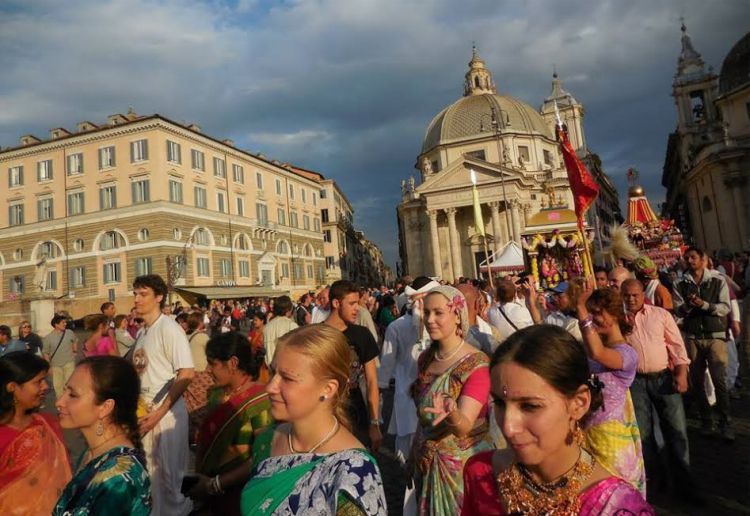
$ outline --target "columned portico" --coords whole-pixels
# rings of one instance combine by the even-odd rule
[[[510,202],[511,208],[511,217],[513,236],[514,241],[520,244],[521,232],[521,222],[519,208],[519,203],[516,199]]]
[[[499,211],[500,203],[499,201],[493,201],[489,203],[491,211],[492,223],[493,234],[495,247],[494,247],[497,252],[502,248],[503,244],[503,240],[501,236],[500,223],[500,215]]]
[[[442,262],[440,254],[440,250],[437,219],[438,215],[437,210],[432,209],[428,209],[427,212],[429,218],[433,266],[433,274],[438,277],[442,276]]]
[[[461,244],[458,233],[456,223],[456,208],[451,207],[445,210],[448,218],[449,237],[451,252],[453,275],[453,281],[463,275],[461,260],[461,253],[460,248]]]

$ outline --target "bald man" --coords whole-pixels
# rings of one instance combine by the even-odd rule
[[[609,286],[619,293],[621,285],[625,280],[634,278],[633,277],[632,273],[627,269],[623,267],[615,267],[610,272],[608,276],[609,278]]]
[[[461,283],[456,288],[466,297],[468,315],[470,327],[464,338],[466,342],[481,350],[490,357],[499,343],[493,335],[492,328],[489,324],[478,316],[479,311],[483,301],[482,299],[483,295],[478,289],[469,283]]]

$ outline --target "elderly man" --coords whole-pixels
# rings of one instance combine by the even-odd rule
[[[315,324],[324,322],[330,316],[329,287],[325,286],[318,294],[316,300],[316,306],[312,309],[311,324]]]
[[[658,469],[659,460],[654,433],[656,414],[664,438],[670,471],[674,476],[674,485],[681,495],[694,491],[689,469],[689,452],[685,413],[680,395],[688,390],[688,366],[690,362],[681,334],[671,314],[666,310],[656,306],[645,304],[645,293],[643,284],[637,279],[627,279],[619,286],[629,321],[633,324],[633,331],[625,337],[626,341],[638,354],[637,374],[630,389],[642,441],[645,464],[648,471],[647,478],[656,478],[654,474]]]
[[[483,295],[480,290],[470,283],[459,284],[457,288],[464,296],[467,302],[467,310],[470,327],[464,338],[468,343],[479,349],[490,357],[499,344],[493,335],[493,330],[492,326],[478,316],[483,302]]]
[[[290,296],[283,295],[274,300],[273,312],[274,316],[263,330],[264,346],[266,352],[265,359],[266,364],[270,367],[276,347],[276,343],[280,337],[299,327],[291,318],[292,314],[293,306]]]
[[[624,267],[619,266],[612,269],[609,274],[609,286],[616,291],[620,292],[620,286],[625,280],[633,278],[632,273],[628,269]]]

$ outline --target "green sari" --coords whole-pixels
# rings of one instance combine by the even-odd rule
[[[352,449],[329,454],[316,454],[304,453],[269,457],[275,428],[271,428],[258,436],[252,476],[242,493],[241,511],[244,516],[259,516],[277,514],[305,514],[349,516],[376,515],[387,515],[386,503],[381,476],[375,459],[363,449]]]
[[[259,384],[251,384],[247,388],[224,402],[224,389],[217,387],[210,390],[208,397],[208,413],[200,429],[197,440],[198,446],[196,457],[196,472],[211,477],[233,470],[252,458],[257,433],[272,424],[273,419],[270,413],[270,402],[264,386]],[[227,489],[224,495],[211,498],[210,503],[215,514],[239,514],[239,502],[242,485]]]

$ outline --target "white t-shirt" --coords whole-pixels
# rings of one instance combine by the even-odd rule
[[[502,315],[499,304],[494,304],[489,311],[489,318],[491,323],[498,331],[502,340],[503,341],[518,330],[533,325],[533,321],[529,311],[525,306],[520,306],[514,302],[502,303],[502,308],[507,318]],[[515,326],[515,329],[508,321],[509,318]]]
[[[152,326],[144,331],[137,344],[133,359],[134,364],[140,376],[141,382],[141,396],[145,402],[149,403],[153,402],[154,398],[176,375],[178,370],[194,368],[190,346],[183,330],[174,320],[165,316],[159,316]]]
[[[311,320],[311,324],[315,324],[322,323],[326,321],[330,315],[330,311],[317,306],[313,308]]]

